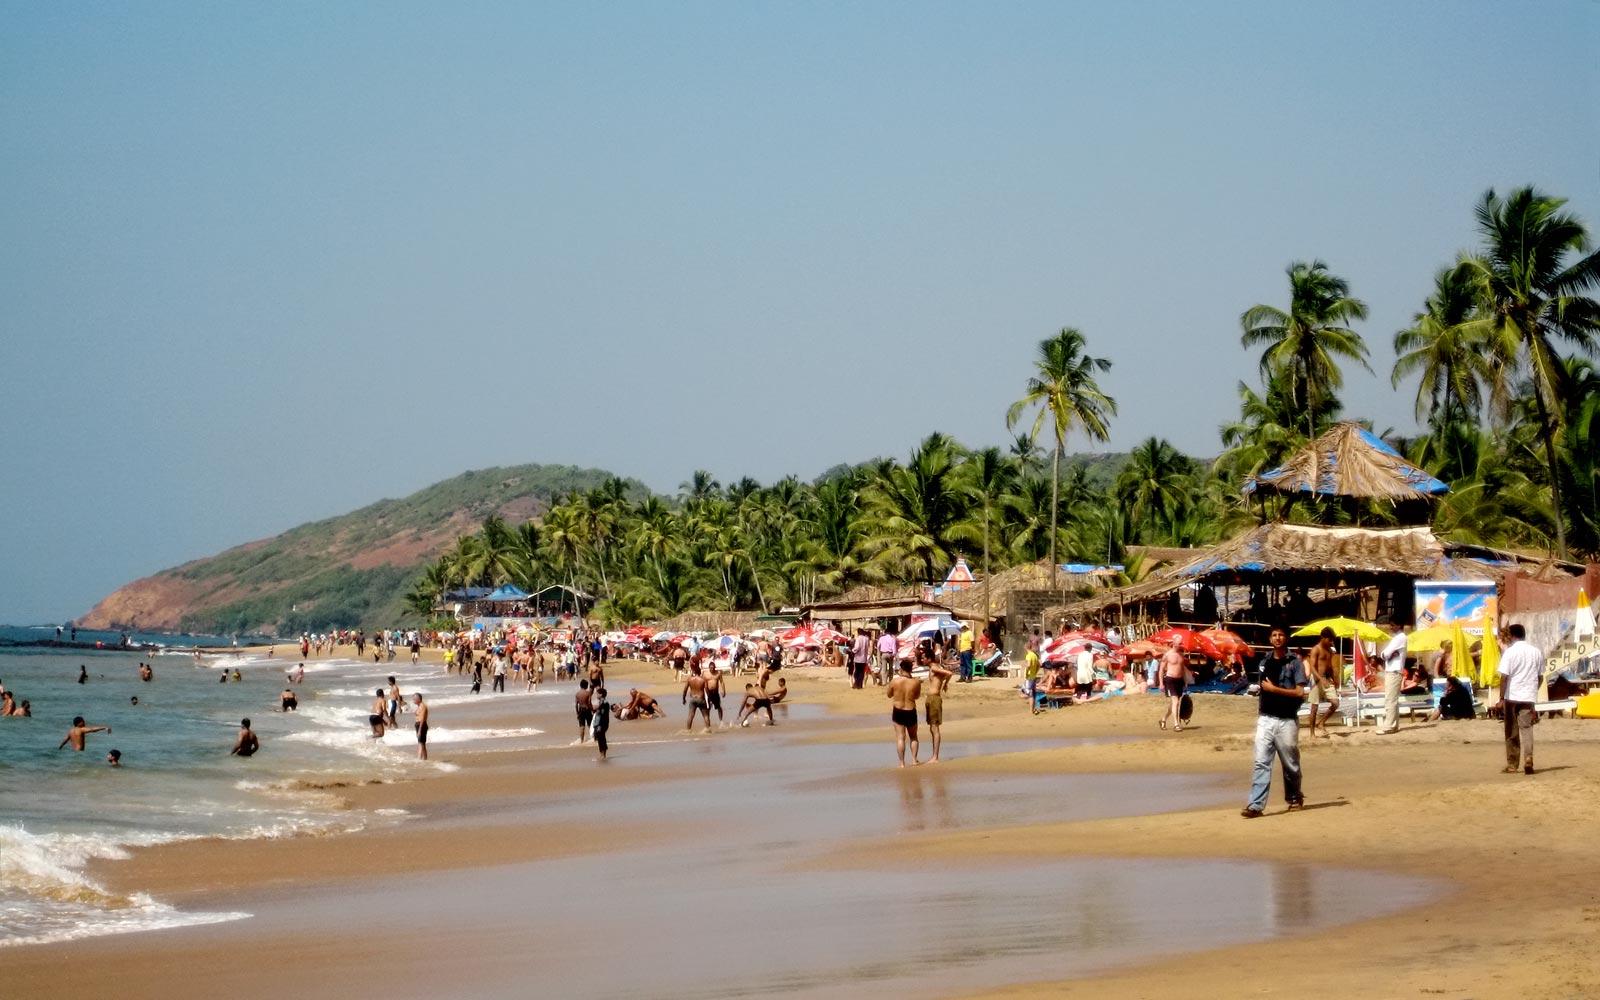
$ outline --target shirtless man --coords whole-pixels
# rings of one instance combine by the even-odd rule
[[[1162,653],[1160,660],[1160,673],[1163,690],[1168,699],[1168,707],[1159,724],[1163,730],[1167,729],[1170,720],[1174,732],[1182,732],[1181,711],[1181,701],[1186,689],[1187,665],[1184,656],[1180,649],[1181,639],[1174,638],[1168,649]]]
[[[770,694],[770,704],[774,705],[778,704],[784,700],[788,693],[785,679],[779,677],[777,689]]]
[[[911,747],[913,765],[919,765],[919,745],[917,735],[917,720],[916,703],[921,694],[921,682],[912,676],[912,667],[910,661],[901,661],[897,675],[886,688],[886,696],[892,703],[891,718],[894,727],[899,766],[904,769],[906,745],[909,739]]]
[[[591,722],[593,717],[593,704],[588,680],[580,680],[579,688],[575,695],[575,709],[576,717],[579,728],[579,737],[576,743],[581,744],[587,741]]]
[[[689,675],[685,682],[682,694],[682,703],[689,705],[689,713],[686,731],[692,731],[696,714],[703,713],[705,721],[705,734],[711,731],[710,713],[706,693],[707,683],[697,663],[689,666]]]
[[[92,733],[100,732],[111,733],[111,726],[88,726],[80,715],[74,718],[71,727],[59,746],[58,750],[69,745],[76,751],[81,752],[85,750],[85,736]]]
[[[250,718],[243,718],[240,724],[241,728],[235,745],[229,754],[244,757],[251,757],[259,748],[259,740],[251,729],[251,722]]]
[[[403,706],[403,698],[395,676],[391,676],[387,678],[389,685],[387,699],[387,714],[386,721],[389,728],[397,727],[397,718]]]
[[[1333,646],[1334,634],[1332,628],[1323,628],[1317,643],[1309,652],[1305,664],[1311,681],[1310,698],[1310,736],[1317,737],[1320,723],[1322,738],[1331,738],[1326,724],[1339,706],[1340,671],[1337,654]],[[1319,706],[1326,701],[1328,708],[1319,716]]]
[[[929,689],[925,696],[925,718],[929,731],[932,752],[929,763],[938,763],[940,759],[942,719],[942,698],[954,673],[941,663],[929,661]]]
[[[372,737],[377,738],[382,738],[385,731],[385,721],[387,710],[386,700],[382,689],[378,687],[375,691],[375,698],[370,708],[369,723],[372,728]]]
[[[297,711],[298,700],[292,688],[286,687],[283,691],[280,697],[281,712]]]
[[[423,695],[419,692],[413,694],[414,712],[415,719],[414,726],[418,747],[418,758],[424,761],[428,759],[427,748],[427,740],[429,724],[429,708],[424,702]]]
[[[141,681],[148,682],[153,679],[153,669],[148,663],[140,663],[139,668],[139,676]]]
[[[714,660],[708,659],[706,663],[707,672],[706,683],[706,693],[708,706],[716,711],[718,718],[718,725],[720,726],[725,722],[722,704],[722,698],[726,691],[725,679],[719,670]]]

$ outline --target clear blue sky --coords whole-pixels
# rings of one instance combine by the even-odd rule
[[[1471,206],[1486,188],[1532,183],[1565,196],[1600,231],[1600,2],[1565,3],[1077,4],[708,3],[575,4],[0,4],[0,434],[0,622],[65,618],[130,578],[477,467],[533,461],[600,465],[669,491],[697,467],[767,480],[908,449],[934,428],[974,445],[1004,441],[1003,408],[1018,395],[1038,339],[1073,324],[1115,365],[1104,384],[1121,402],[1112,448],[1160,434],[1191,453],[1211,454],[1255,361],[1238,346],[1238,314],[1252,302],[1283,302],[1289,260],[1322,257],[1370,303],[1375,377],[1352,373],[1347,412],[1409,430],[1412,393],[1389,390],[1390,337],[1419,306],[1435,269],[1472,242]]]

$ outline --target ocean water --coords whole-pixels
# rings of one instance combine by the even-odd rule
[[[342,811],[333,796],[314,787],[336,781],[406,777],[453,765],[418,761],[408,720],[380,741],[371,738],[367,718],[374,689],[393,673],[407,696],[418,691],[438,706],[474,700],[461,677],[445,677],[437,664],[412,665],[404,654],[389,664],[334,659],[308,660],[297,713],[279,712],[279,697],[297,660],[268,657],[268,648],[246,648],[196,661],[191,650],[174,649],[160,654],[0,647],[0,683],[32,707],[33,717],[0,719],[0,947],[241,918],[248,914],[180,912],[142,894],[119,896],[93,881],[86,869],[93,860],[126,858],[128,848],[200,837],[253,838],[348,830],[402,818]],[[540,735],[534,727],[500,729],[453,727],[441,711],[430,728],[430,745],[464,742],[521,744]],[[85,753],[57,748],[76,714],[113,732],[89,735]],[[229,755],[242,717],[250,717],[262,751],[248,760]],[[153,664],[154,680],[142,683],[136,672],[140,660]],[[121,751],[123,767],[109,768],[105,756],[112,747]],[[80,664],[87,668],[88,682],[76,683]],[[282,643],[278,653],[298,652]],[[230,680],[236,667],[243,682]]]

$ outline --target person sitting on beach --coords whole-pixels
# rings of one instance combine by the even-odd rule
[[[1446,680],[1446,689],[1437,706],[1428,716],[1428,721],[1449,720],[1470,720],[1476,717],[1475,707],[1471,693],[1460,678],[1451,675]]]
[[[235,745],[229,754],[243,757],[251,757],[259,748],[259,740],[251,729],[251,721],[248,717],[240,721],[240,731]]]
[[[106,761],[109,767],[117,768],[121,766],[121,753],[119,749],[111,749],[107,755]]]
[[[281,695],[281,711],[284,712],[296,711],[298,703],[297,697],[291,688],[286,687]]]
[[[1427,672],[1413,659],[1409,658],[1403,668],[1400,695],[1408,695],[1427,694],[1431,692],[1431,682]]]
[[[372,737],[377,738],[383,738],[385,731],[385,722],[387,706],[382,688],[376,688],[374,701],[371,706],[371,714],[369,714],[369,723],[372,728]]]
[[[58,750],[69,745],[76,751],[81,752],[85,750],[85,737],[89,734],[99,732],[111,733],[111,726],[88,726],[83,717],[79,716],[73,718],[71,727],[62,741],[58,746]]]

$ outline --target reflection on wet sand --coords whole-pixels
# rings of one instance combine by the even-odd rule
[[[880,995],[891,989],[943,995],[1019,981],[1071,978],[1114,965],[1336,924],[1420,901],[1430,890],[1422,882],[1329,869],[1198,860],[1148,861],[1040,861],[1025,844],[997,840],[993,851],[949,862],[902,863],[894,847],[901,836],[978,827],[1000,827],[1188,808],[1229,799],[1233,789],[1187,775],[1010,775],[928,766],[900,771],[882,760],[881,747],[798,742],[780,730],[722,733],[706,740],[627,746],[621,733],[612,768],[632,759],[679,776],[602,795],[569,791],[496,802],[498,821],[581,819],[596,826],[649,823],[702,831],[611,854],[418,876],[402,886],[383,881],[256,907],[249,934],[302,933],[362,915],[363,935],[407,939],[424,913],[427,947],[417,955],[396,953],[394,972],[415,987],[493,997],[538,994],[568,997],[728,997],[779,993],[820,997]],[[483,927],[536,927],[526,948],[508,949]],[[1020,744],[950,746],[951,755],[1019,749]],[[685,942],[707,934],[720,944],[712,953]],[[571,768],[571,758],[553,754],[539,768]],[[1174,845],[1172,855],[1204,855],[1204,845]]]

